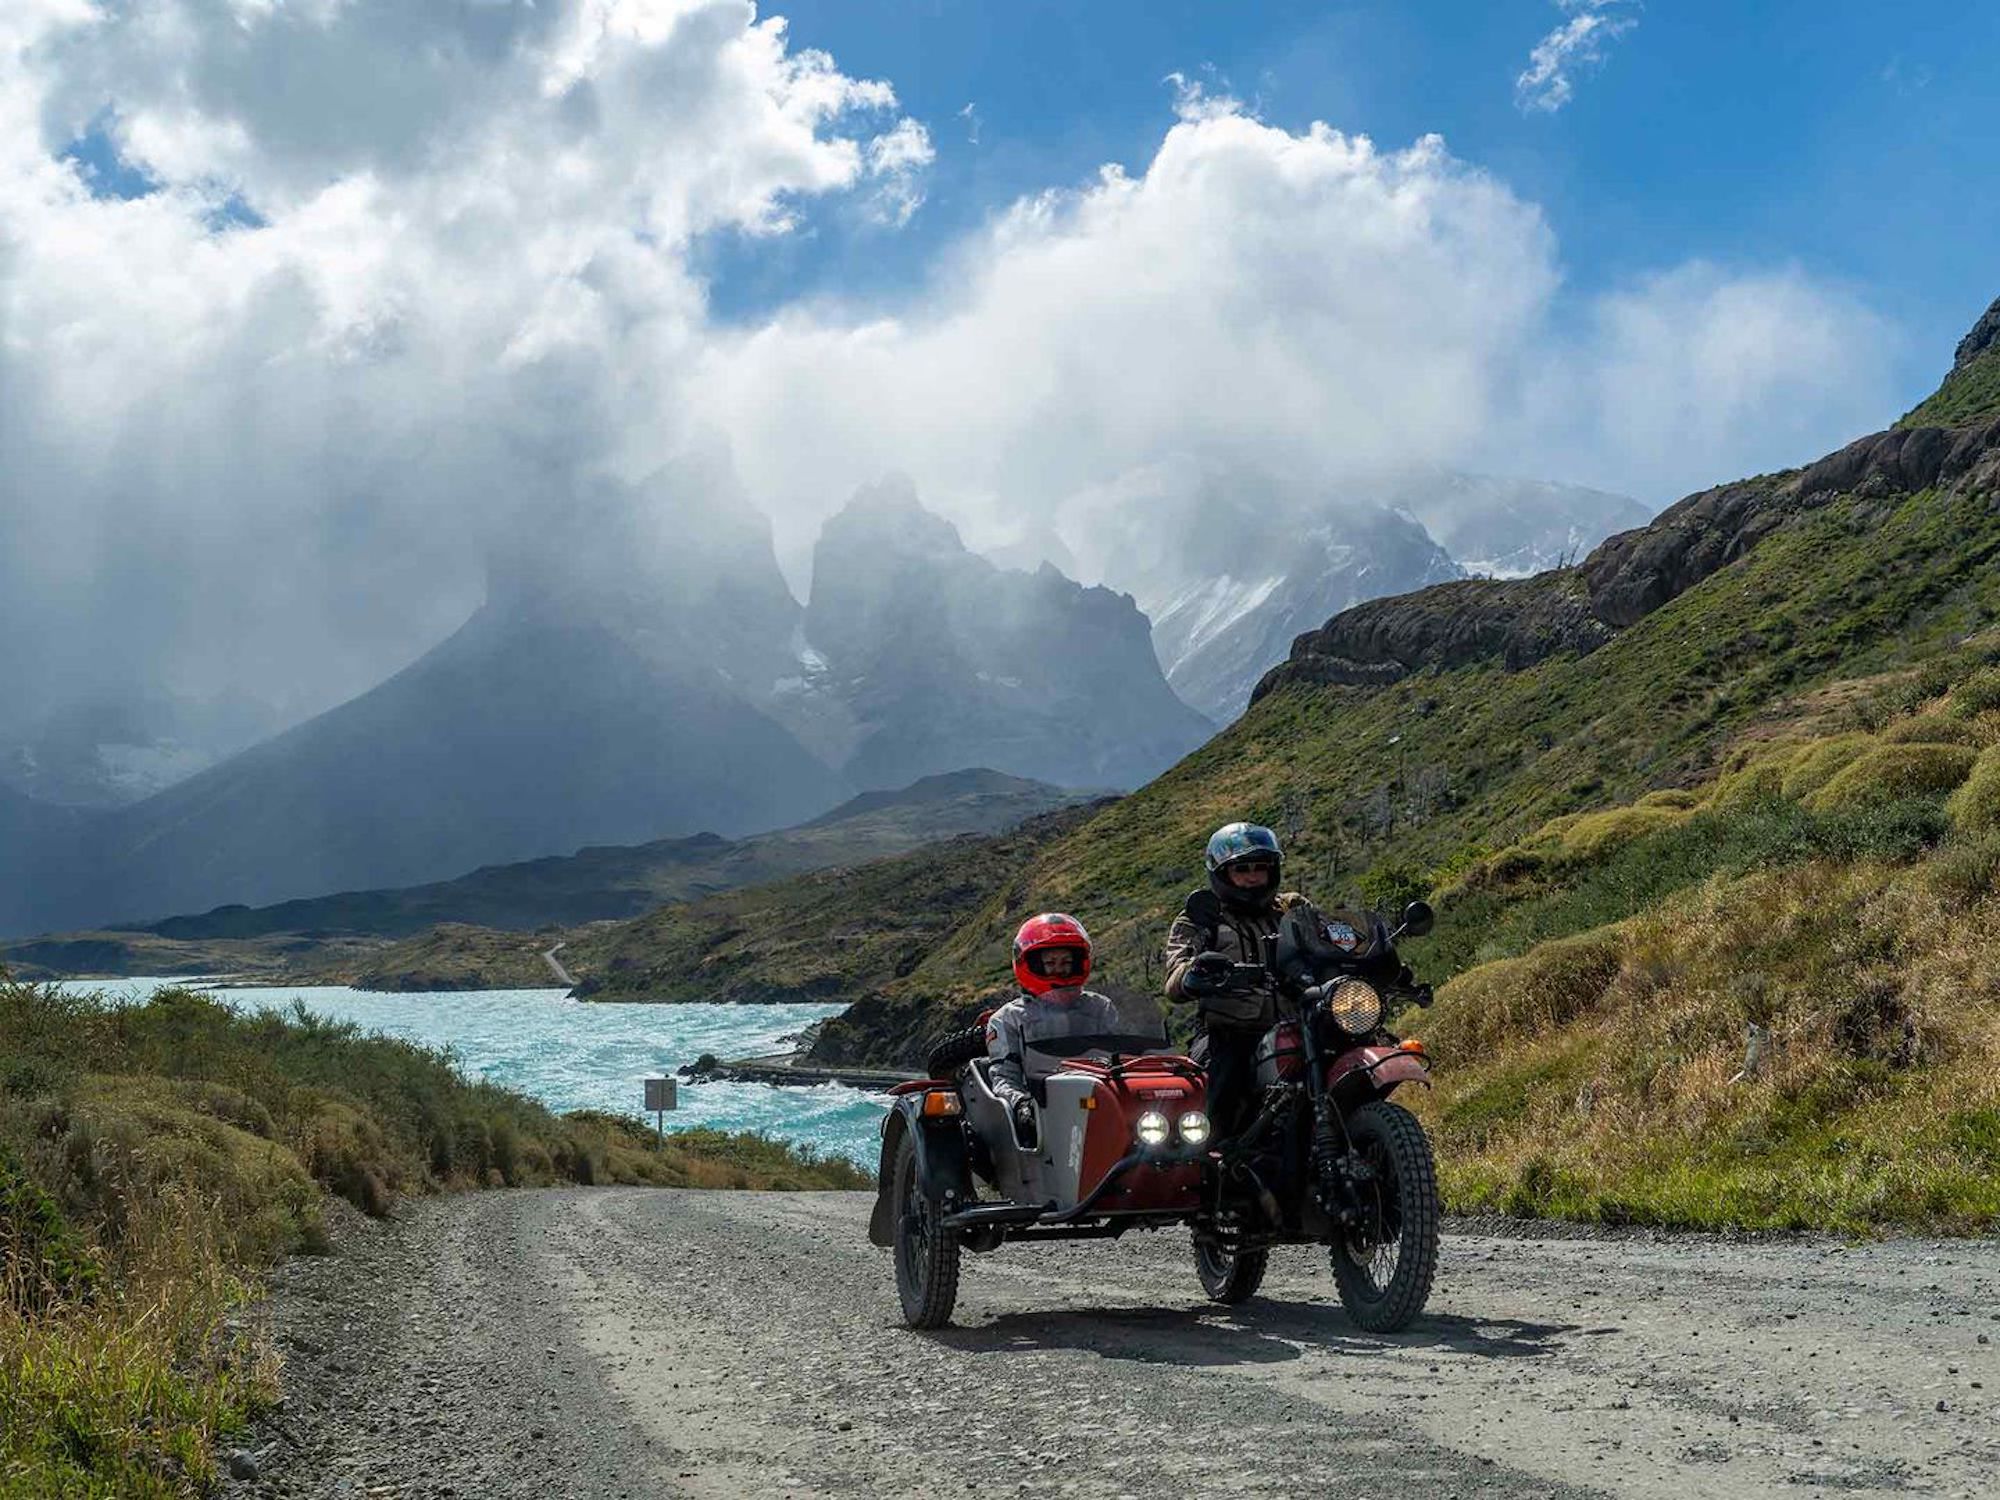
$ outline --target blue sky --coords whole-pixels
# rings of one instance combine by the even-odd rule
[[[940,246],[1020,195],[1080,181],[1106,161],[1142,168],[1172,116],[1167,73],[1179,71],[1246,100],[1270,123],[1296,130],[1317,119],[1394,148],[1435,130],[1458,157],[1492,172],[1548,214],[1571,289],[1589,293],[1692,258],[1728,265],[1790,263],[1849,287],[1906,335],[1896,382],[1914,400],[1935,381],[1956,340],[2000,289],[2000,199],[1991,178],[2000,156],[2000,6],[1851,0],[1654,0],[1575,82],[1574,98],[1553,114],[1518,108],[1513,84],[1537,41],[1566,19],[1549,0],[1413,0],[1352,4],[1009,0],[795,0],[783,6],[795,45],[827,48],[848,72],[892,81],[904,108],[929,126],[938,152],[923,210],[898,234],[837,214],[816,215],[807,235],[724,248],[709,261],[718,311],[738,316],[811,291],[889,297],[932,262]]]

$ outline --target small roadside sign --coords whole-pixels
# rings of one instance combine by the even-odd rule
[[[656,1113],[656,1138],[664,1140],[664,1112],[677,1109],[677,1080],[669,1077],[644,1079],[644,1110]]]

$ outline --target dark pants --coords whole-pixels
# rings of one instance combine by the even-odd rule
[[[1235,1135],[1252,1121],[1250,1111],[1256,1100],[1255,1053],[1261,1033],[1250,1029],[1217,1027],[1209,1029],[1202,1039],[1205,1044],[1204,1064],[1208,1082],[1208,1111],[1217,1140]]]

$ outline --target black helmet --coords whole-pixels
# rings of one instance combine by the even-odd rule
[[[1241,908],[1253,908],[1265,906],[1279,890],[1282,859],[1281,850],[1276,836],[1268,827],[1242,822],[1222,826],[1211,837],[1206,848],[1206,862],[1211,890],[1225,903]],[[1229,877],[1230,868],[1259,863],[1268,867],[1270,874],[1266,881],[1254,888],[1240,888]]]

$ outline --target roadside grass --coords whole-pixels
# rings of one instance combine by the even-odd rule
[[[264,1269],[285,1253],[327,1249],[323,1205],[331,1195],[379,1217],[401,1196],[454,1189],[575,1183],[795,1189],[860,1187],[869,1179],[850,1163],[749,1134],[687,1130],[659,1144],[641,1121],[599,1112],[559,1117],[525,1097],[465,1078],[444,1054],[306,1014],[239,1013],[203,994],[169,989],[125,1007],[0,978],[0,1494],[200,1495],[217,1480],[213,1452],[277,1395],[275,1360],[241,1315]]]
[[[1534,945],[1523,954],[1476,966],[1444,987],[1430,1015],[1405,1017],[1439,1059],[1436,1096],[1423,1106],[1436,1132],[1442,1182],[1454,1209],[1676,1227],[1991,1232],[2000,1221],[2000,837],[1986,833],[1939,842],[1908,861],[1824,858],[1744,875],[1719,874],[1619,922]],[[1769,1037],[1757,1075],[1740,1078],[1752,1023]]]

